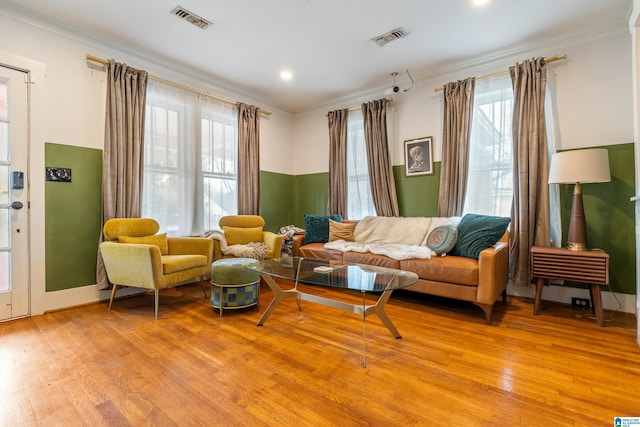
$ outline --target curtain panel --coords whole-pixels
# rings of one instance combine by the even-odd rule
[[[238,113],[238,214],[257,215],[261,215],[260,193],[260,110],[258,107],[241,103],[237,103]]]
[[[348,108],[329,112],[327,116],[328,120],[330,149],[329,168],[329,197],[327,209],[327,214],[338,214],[345,218],[349,217],[347,207],[348,197],[347,164]]]
[[[440,184],[437,215],[440,217],[461,216],[463,212],[466,193],[468,170],[468,163],[475,84],[475,78],[471,77],[464,80],[447,83],[444,88],[444,106],[442,156]]]
[[[102,226],[110,218],[127,218],[140,216],[143,179],[144,136],[146,89],[149,73],[115,62],[112,58],[107,65],[107,85],[105,127],[105,138],[103,155]],[[110,287],[100,252],[98,250],[98,257],[96,277],[99,290]],[[100,242],[105,240],[101,232]]]
[[[390,160],[386,116],[386,99],[379,99],[361,105],[364,121],[364,129],[368,163],[370,183],[372,196],[377,215],[382,216],[399,216],[395,182]]]
[[[550,246],[550,227],[548,171],[548,155],[545,113],[546,66],[542,57],[525,61],[510,68],[514,92],[514,106],[512,130],[513,134],[514,175],[514,197],[512,207],[510,254],[510,270],[514,284],[528,286],[530,282],[530,263],[529,256],[531,245]]]

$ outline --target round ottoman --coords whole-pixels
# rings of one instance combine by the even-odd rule
[[[251,258],[226,258],[212,262],[211,271],[211,304],[214,309],[218,308],[221,316],[224,309],[234,309],[247,307],[257,305],[259,301],[259,282],[260,278],[257,272],[246,267],[259,266],[259,261]]]

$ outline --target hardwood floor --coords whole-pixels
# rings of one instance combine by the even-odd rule
[[[273,294],[263,285],[259,309],[227,310],[222,318],[213,312],[199,285],[189,285],[161,292],[159,320],[154,320],[152,293],[116,301],[110,313],[105,302],[0,324],[0,425],[211,426],[309,425],[370,426],[612,426],[614,416],[640,416],[640,351],[636,342],[635,316],[629,314],[605,312],[606,327],[602,328],[576,308],[545,302],[540,316],[532,316],[533,301],[511,298],[507,304],[497,303],[493,326],[485,325],[482,311],[471,304],[402,292],[393,295],[386,311],[404,338],[396,340],[374,315],[366,320],[367,367],[363,369],[363,323],[356,315],[303,301],[303,311],[297,312],[295,300],[285,300],[261,327],[254,326]],[[323,296],[339,296],[336,290],[306,287]],[[347,301],[361,301],[360,294],[340,294]]]

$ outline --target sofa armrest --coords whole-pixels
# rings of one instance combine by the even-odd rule
[[[295,257],[299,257],[299,250],[300,248],[303,244],[304,237],[304,233],[300,233],[302,234],[296,234],[293,236],[292,243],[292,255]]]
[[[283,241],[283,236],[272,232],[267,231],[263,231],[263,243],[271,250],[273,254],[273,258],[280,258],[282,245]]]
[[[477,296],[477,303],[493,305],[500,295],[506,288],[508,282],[509,262],[509,246],[508,239],[502,239],[491,247],[481,251],[478,261],[479,277]]]

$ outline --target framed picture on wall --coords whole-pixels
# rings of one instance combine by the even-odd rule
[[[432,137],[428,136],[404,141],[405,157],[405,166],[406,176],[415,176],[433,174]]]

